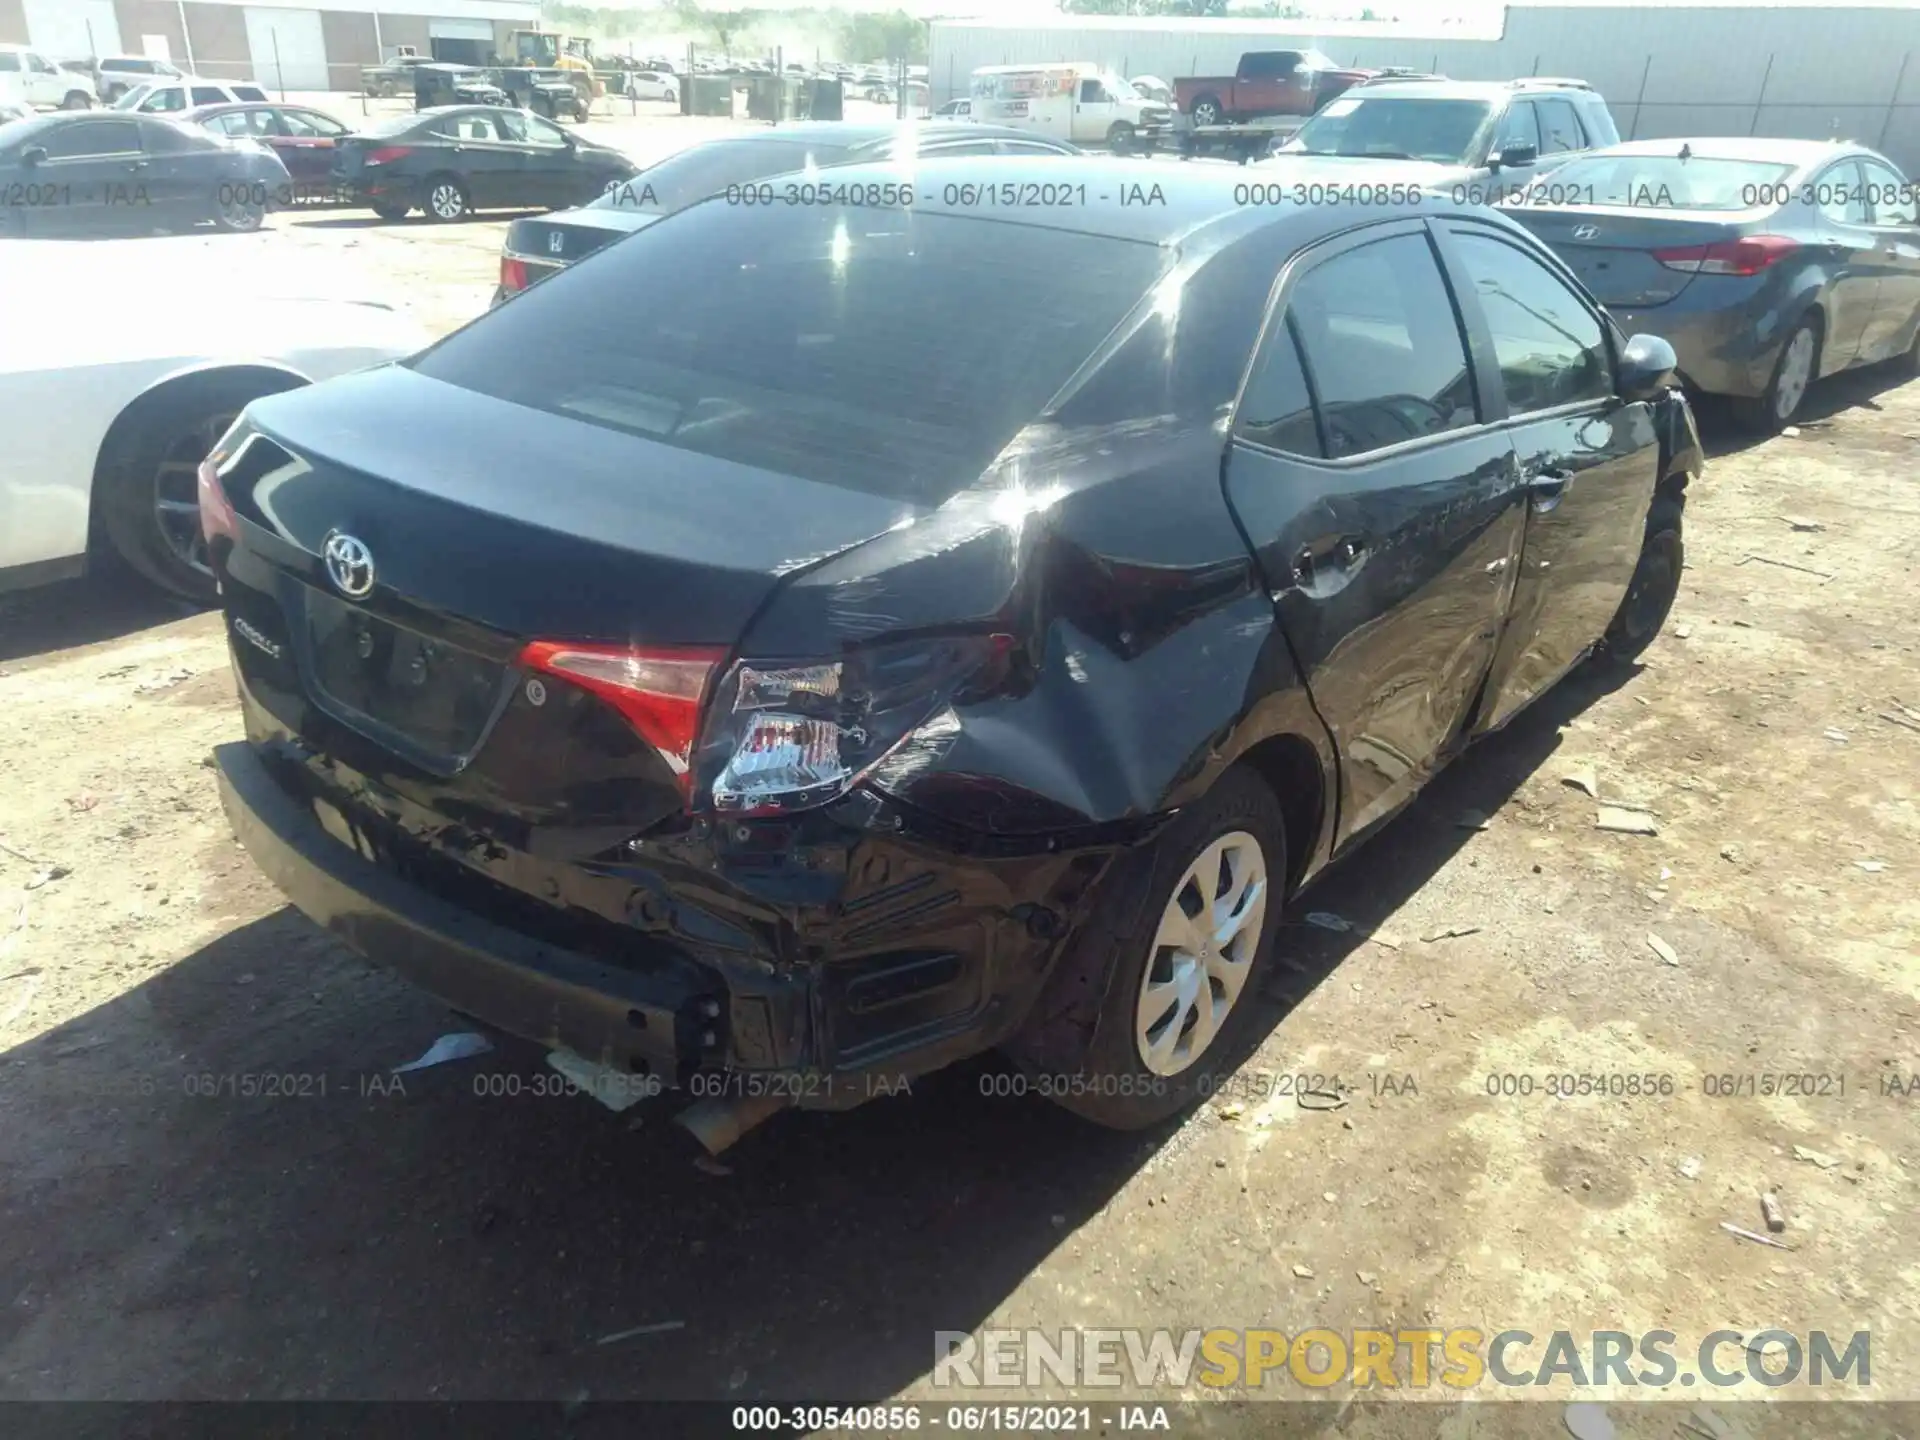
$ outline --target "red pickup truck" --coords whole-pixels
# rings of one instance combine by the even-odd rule
[[[1250,51],[1242,55],[1235,75],[1177,78],[1173,83],[1177,107],[1197,127],[1275,116],[1309,117],[1337,95],[1357,83],[1386,72],[1342,67],[1318,51]]]

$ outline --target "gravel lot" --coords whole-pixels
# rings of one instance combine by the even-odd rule
[[[538,1055],[506,1050],[390,1080],[455,1022],[431,1001],[336,946],[284,905],[230,838],[204,757],[239,731],[220,622],[102,578],[0,600],[0,1398],[804,1398],[843,1403],[928,1395],[933,1332],[986,1326],[1599,1328],[1871,1330],[1875,1398],[1920,1400],[1920,503],[1920,386],[1868,371],[1819,388],[1798,434],[1750,446],[1706,411],[1713,463],[1689,502],[1689,570],[1667,632],[1623,680],[1584,673],[1446,773],[1412,809],[1296,907],[1270,1032],[1231,1096],[1169,1133],[1129,1137],[1088,1130],[1036,1098],[994,1098],[986,1062],[843,1116],[780,1116],[732,1152],[725,1176],[690,1168],[655,1105],[617,1116],[581,1098],[476,1095],[490,1076],[543,1074]],[[485,308],[505,222],[384,225],[358,213],[311,213],[229,243],[322,253],[445,331]],[[1673,1076],[1670,1096],[1546,1098],[1548,1074]],[[665,154],[715,125],[596,120],[636,155]],[[1606,833],[1574,776],[1657,817],[1657,835]],[[301,1099],[199,1093],[221,1076],[309,1076]],[[1307,1110],[1274,1079],[1306,1072],[1352,1086],[1344,1110]],[[1732,1237],[1720,1221],[1763,1232],[1761,1191],[1785,1206],[1789,1252]],[[1766,1075],[1843,1076],[1845,1094],[1762,1095]],[[1674,1435],[1675,1419],[1620,1409],[1620,1434]],[[1376,1416],[1363,1433],[1432,1434],[1434,1422]],[[1504,1074],[1533,1077],[1533,1095],[1490,1096]],[[603,1345],[600,1337],[670,1320],[682,1326]]]

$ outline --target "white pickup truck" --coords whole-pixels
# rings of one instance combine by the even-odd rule
[[[89,108],[97,103],[98,96],[93,80],[85,75],[62,69],[41,53],[27,46],[15,44],[0,44],[0,100],[23,104],[31,108]]]

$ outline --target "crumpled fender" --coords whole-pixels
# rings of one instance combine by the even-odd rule
[[[1034,836],[1151,819],[1198,796],[1224,768],[1264,738],[1294,732],[1316,747],[1331,774],[1331,749],[1279,631],[1274,610],[1220,489],[1223,435],[1216,426],[1165,421],[1072,430],[1036,427],[1003,454],[983,480],[933,513],[793,577],[748,630],[746,654],[818,654],[822,634],[839,646],[958,625],[1002,631],[1016,640],[1019,678],[1000,693],[937,718],[892,756],[872,778],[880,789],[953,822],[1001,836]]]

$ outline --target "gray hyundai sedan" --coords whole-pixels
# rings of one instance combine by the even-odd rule
[[[1771,434],[1792,421],[1813,382],[1848,368],[1899,358],[1920,373],[1920,189],[1883,156],[1858,144],[1748,138],[1640,141],[1608,148],[1563,166],[1503,206],[1560,255],[1626,331],[1659,334],[1674,346],[1685,381],[1696,390],[1734,397],[1736,412],[1752,429]]]

